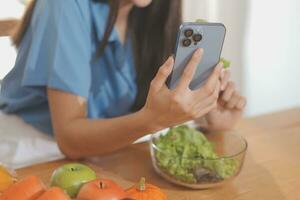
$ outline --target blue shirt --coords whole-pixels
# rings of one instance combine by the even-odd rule
[[[24,120],[43,132],[53,134],[46,90],[47,87],[56,89],[86,98],[88,106],[88,118],[111,118],[129,113],[136,97],[137,91],[135,79],[136,79],[136,71],[134,66],[132,49],[130,39],[124,45],[120,42],[118,34],[115,27],[110,37],[109,41],[102,56],[95,59],[97,49],[103,37],[108,16],[109,8],[107,4],[95,2],[91,0],[38,0],[29,26],[19,48],[15,66],[2,82],[0,100],[0,107],[4,112],[17,114],[23,118]]]

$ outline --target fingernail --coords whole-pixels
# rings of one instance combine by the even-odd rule
[[[196,50],[195,55],[198,59],[199,58],[203,52],[203,50],[204,49],[200,48]]]
[[[166,65],[170,66],[172,63],[172,61],[173,57],[171,55],[166,62]]]
[[[224,66],[223,62],[221,62],[220,61],[219,66],[222,70],[224,67]]]
[[[221,88],[222,91],[226,90],[225,89],[225,85],[222,85]]]
[[[217,65],[217,70],[221,77],[222,74],[222,71],[223,67],[220,63]]]
[[[223,79],[225,75],[225,72],[223,68],[221,71],[221,78]]]

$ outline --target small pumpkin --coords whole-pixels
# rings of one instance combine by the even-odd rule
[[[3,166],[0,165],[0,194],[6,190],[9,186],[13,184],[16,180],[12,172],[8,170]]]
[[[122,200],[126,198],[126,192],[118,185],[114,182],[110,180],[106,179],[97,179],[99,180],[92,181],[83,185],[78,194],[77,198],[81,199],[92,200]]]
[[[45,192],[38,198],[35,200],[70,200],[70,198],[68,196],[63,190],[58,187],[53,187],[51,188]]]
[[[30,176],[26,178],[22,180],[21,180],[16,183],[12,185],[6,190],[4,192],[0,197],[0,200],[34,200],[39,197],[39,196],[45,192],[45,187],[43,183],[35,176]]]
[[[139,183],[137,186],[133,186],[133,187],[127,190],[127,194],[128,198],[136,200],[167,200],[167,197],[162,190],[158,187],[151,184],[146,184],[146,180],[145,178],[141,178]]]

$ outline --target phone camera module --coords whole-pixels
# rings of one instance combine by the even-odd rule
[[[185,47],[189,47],[191,45],[192,41],[189,39],[184,39],[182,42],[183,46]]]
[[[191,37],[193,35],[194,31],[191,29],[186,29],[184,32],[185,37]]]
[[[193,40],[196,42],[200,42],[202,39],[202,35],[200,34],[194,34],[193,36]]]

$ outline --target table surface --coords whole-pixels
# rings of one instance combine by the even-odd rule
[[[243,120],[236,126],[236,131],[247,139],[249,146],[243,169],[239,176],[233,181],[223,186],[217,188],[204,190],[193,190],[173,185],[158,176],[153,169],[151,163],[150,156],[147,144],[132,145],[122,150],[111,155],[87,159],[82,161],[94,168],[99,176],[112,179],[125,188],[130,186],[137,181],[141,176],[145,176],[148,181],[164,189],[170,200],[199,200],[257,200],[300,200],[300,108]],[[20,177],[31,175],[36,175],[42,179],[47,184],[51,174],[55,168],[70,161],[64,160],[54,162],[41,164],[17,170]]]

